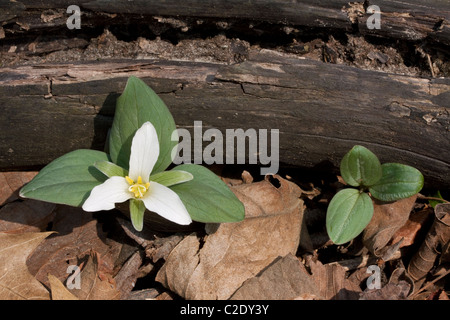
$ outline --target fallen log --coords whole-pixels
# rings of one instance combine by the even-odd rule
[[[413,41],[432,41],[446,45],[450,45],[450,2],[443,0],[432,0],[424,2],[419,0],[396,1],[388,0],[380,0],[375,4],[380,8],[381,28],[369,29],[367,21],[372,15],[372,11],[368,10],[369,1],[351,2],[344,0],[325,0],[317,1],[299,0],[295,1],[273,0],[246,1],[242,0],[190,0],[186,1],[174,0],[140,0],[130,1],[82,0],[75,4],[80,7],[82,15],[82,28],[94,27],[128,23],[150,24],[153,16],[176,17],[180,19],[195,18],[235,21],[264,22],[275,24],[350,31],[357,28],[360,33],[386,38]],[[12,2],[8,0],[0,0],[0,25],[5,26],[6,37],[15,34],[24,34],[37,31],[39,32],[52,31],[58,28],[67,29],[66,21],[70,14],[65,11],[74,2],[70,0],[44,0],[40,1],[28,0],[19,0]],[[138,15],[139,19],[132,19]]]
[[[134,75],[141,78],[158,93],[171,111],[178,126],[192,131],[194,121],[201,121],[204,129],[217,128],[223,132],[227,129],[279,129],[279,161],[285,165],[312,167],[327,161],[338,167],[343,155],[355,144],[364,145],[377,154],[382,162],[399,162],[412,165],[423,172],[427,184],[433,183],[435,187],[450,187],[450,118],[449,113],[450,79],[428,79],[359,69],[343,65],[327,64],[267,50],[250,54],[248,61],[232,65],[211,63],[147,60],[113,60],[9,67],[0,69],[0,170],[33,168],[42,166],[69,151],[81,148],[103,149],[114,112],[116,98],[120,95],[129,76]]]

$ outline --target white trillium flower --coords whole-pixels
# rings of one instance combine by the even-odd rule
[[[157,134],[154,126],[149,122],[145,122],[136,132],[132,141],[130,158],[129,163],[129,173],[127,177],[115,176],[111,177],[103,183],[93,188],[89,196],[82,206],[83,210],[90,212],[113,209],[116,203],[121,203],[129,200],[134,201],[139,207],[143,203],[148,210],[154,212],[171,221],[181,225],[189,225],[192,221],[189,214],[179,196],[171,189],[161,184],[154,181],[148,181],[159,155],[159,144]],[[131,217],[134,227],[139,231],[142,229],[144,208],[141,209],[142,214],[137,218],[133,216],[133,212],[131,212]]]

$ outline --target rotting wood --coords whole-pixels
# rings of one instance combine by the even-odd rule
[[[427,183],[434,183],[436,187],[448,187],[450,182],[450,120],[449,111],[450,79],[428,79],[363,70],[343,65],[333,65],[263,50],[250,56],[248,61],[232,65],[209,63],[169,61],[129,60],[23,66],[0,69],[0,170],[39,167],[72,150],[83,148],[103,149],[114,112],[116,98],[121,94],[129,75],[139,76],[156,91],[169,107],[178,126],[193,131],[194,121],[202,121],[203,129],[217,128],[223,132],[227,129],[280,129],[280,163],[288,165],[312,167],[325,162],[338,166],[341,158],[354,144],[363,144],[377,154],[382,162],[398,162],[413,165],[423,172]]]
[[[83,14],[83,27],[87,28],[102,25],[120,24],[137,15],[141,17],[140,21],[134,20],[134,23],[150,23],[144,17],[161,16],[178,17],[176,19],[193,18],[256,22],[260,21],[283,25],[300,26],[311,28],[330,28],[348,31],[356,29],[362,33],[386,38],[419,41],[425,40],[450,45],[450,3],[445,0],[422,1],[418,0],[395,1],[389,0],[380,0],[375,4],[381,9],[381,29],[368,29],[366,21],[372,15],[367,11],[368,1],[325,0],[317,1],[300,0],[294,1],[272,0],[247,1],[241,0],[190,0],[186,1],[174,0],[161,1],[157,0],[113,1],[107,0],[84,0],[76,2]],[[58,28],[66,28],[66,20],[69,15],[65,11],[68,6],[74,4],[72,0],[45,0],[41,1],[27,0],[19,0],[12,2],[8,0],[0,0],[0,24],[5,26],[6,37],[16,33],[20,34],[36,31],[54,30]]]

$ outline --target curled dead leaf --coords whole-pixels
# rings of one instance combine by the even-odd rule
[[[405,295],[407,298],[413,291],[414,293],[415,285],[413,280],[406,271],[404,267],[398,267],[392,271],[389,281],[390,284],[396,285],[401,284],[402,280],[408,283],[410,287],[410,288],[409,292],[406,292]]]
[[[120,292],[117,288],[116,284],[113,278],[109,275],[101,272],[99,268],[99,254],[95,252],[91,252],[86,264],[80,274],[80,289],[74,288],[68,291],[80,300],[118,300],[120,296]]]
[[[429,272],[432,268],[439,253],[438,248],[439,245],[443,250],[443,256],[445,260],[450,241],[450,204],[446,203],[436,205],[435,210],[435,219],[423,243],[411,260],[408,266],[408,274],[416,281],[423,279]]]

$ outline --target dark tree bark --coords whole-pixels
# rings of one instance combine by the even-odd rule
[[[145,16],[172,16],[182,18],[203,18],[258,21],[263,21],[279,24],[317,28],[329,28],[347,30],[358,28],[361,33],[393,39],[420,41],[425,40],[450,45],[450,3],[446,0],[432,0],[428,1],[414,0],[397,1],[389,0],[380,0],[375,3],[381,9],[381,29],[369,29],[366,22],[371,15],[367,10],[370,1],[352,2],[345,0],[322,0],[318,1],[300,0],[294,1],[272,0],[247,1],[241,0],[167,0],[163,1],[157,0],[114,1],[108,0],[83,0],[76,3],[81,9],[83,27],[104,25],[129,21],[130,17],[139,15],[141,23],[146,23]],[[70,0],[19,0],[12,2],[8,0],[0,0],[0,25],[16,24],[18,28],[14,29],[20,34],[35,31],[53,30],[59,27],[66,28],[67,6],[75,4]]]

